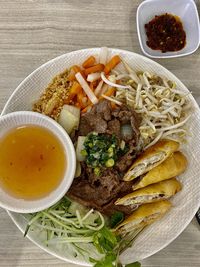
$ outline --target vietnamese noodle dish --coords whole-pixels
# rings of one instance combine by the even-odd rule
[[[125,60],[118,55],[110,56],[107,48],[102,48],[99,55],[92,55],[80,64],[74,65],[57,75],[51,82],[37,101],[33,104],[33,111],[44,114],[54,119],[64,128],[71,138],[76,151],[77,166],[75,177],[71,186],[65,197],[53,206],[41,212],[25,215],[28,220],[25,236],[31,229],[40,232],[46,235],[44,242],[49,247],[54,244],[69,252],[75,257],[81,258],[95,266],[120,266],[120,254],[131,245],[135,238],[144,228],[165,215],[172,207],[170,199],[182,189],[181,183],[177,177],[187,169],[187,159],[180,149],[181,144],[187,142],[188,131],[187,125],[191,112],[190,102],[186,93],[176,88],[176,83],[154,73],[133,70]]]

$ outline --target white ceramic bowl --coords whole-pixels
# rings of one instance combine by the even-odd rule
[[[197,9],[196,5],[193,0],[178,0],[174,1],[170,0],[146,0],[140,4],[137,10],[137,29],[139,41],[142,50],[144,54],[150,57],[155,58],[170,58],[184,56],[188,55],[195,52],[198,49],[200,41],[200,31],[199,18]],[[167,13],[179,16],[183,24],[184,29],[186,33],[186,45],[183,49],[179,51],[162,53],[161,51],[157,50],[153,50],[146,45],[147,38],[144,25],[156,16],[154,15],[159,15]]]
[[[0,138],[6,133],[10,130],[19,126],[24,125],[31,125],[42,126],[50,131],[59,139],[63,146],[64,151],[66,156],[67,164],[63,179],[56,189],[50,193],[45,197],[39,199],[33,200],[26,200],[14,197],[6,192],[0,187],[0,205],[1,207],[11,211],[23,213],[31,213],[46,209],[51,206],[62,198],[70,187],[73,180],[75,171],[76,163],[75,150],[70,138],[63,128],[57,123],[52,119],[39,113],[27,111],[20,111],[11,113],[0,118]]]

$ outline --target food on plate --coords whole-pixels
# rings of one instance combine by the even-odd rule
[[[159,165],[148,172],[148,173],[143,176],[141,176],[141,178],[138,183],[137,183],[133,186],[133,190],[138,190],[136,189],[142,188],[149,185],[178,176],[186,170],[188,164],[186,158],[180,151],[176,151],[169,157],[163,162]]]
[[[95,247],[100,254],[93,257],[92,262],[104,266],[111,252],[113,259],[109,258],[110,267],[113,261],[118,265],[118,254],[130,244],[141,230],[147,225],[162,217],[169,209],[171,205],[169,201],[163,199],[169,198],[181,189],[181,183],[173,177],[184,171],[187,165],[187,160],[181,152],[176,152],[185,141],[188,132],[185,126],[190,116],[190,103],[186,94],[176,87],[174,82],[164,77],[144,71],[134,71],[123,58],[118,55],[109,56],[109,51],[104,46],[101,50],[99,55],[91,55],[80,64],[74,65],[54,79],[39,99],[34,105],[33,110],[47,115],[59,122],[70,136],[76,150],[77,167],[74,181],[64,199],[49,209],[35,215],[35,217],[27,224],[51,233],[47,241],[48,245],[53,244],[61,244],[67,246],[67,250],[73,251],[79,257],[84,256],[89,262],[89,257]]]
[[[117,107],[113,110],[110,101],[102,100],[97,104],[88,112],[81,115],[79,129],[77,132],[77,150],[76,148],[78,158],[81,159],[81,175],[74,180],[68,194],[71,198],[89,207],[94,207],[98,210],[106,214],[111,214],[116,210],[120,210],[120,208],[126,213],[130,213],[132,209],[125,209],[124,207],[115,207],[114,202],[118,195],[124,192],[132,191],[132,187],[133,183],[127,183],[122,181],[123,176],[130,166],[131,166],[133,158],[137,155],[138,151],[136,149],[139,136],[138,128],[140,119],[135,112],[124,105]],[[128,129],[124,128],[125,125]]]
[[[87,135],[83,144],[83,149],[81,150],[81,154],[85,156],[85,161],[88,167],[94,168],[95,173],[99,175],[101,171],[100,169],[104,167],[113,167],[116,163],[118,159],[121,155],[125,154],[127,148],[124,144],[123,148],[119,143],[116,136],[115,135],[109,136],[111,135],[101,135],[95,132],[94,132]]]
[[[88,57],[82,64],[83,69],[84,68],[88,68],[94,65],[96,61],[95,57],[93,56]]]
[[[111,70],[115,68],[121,61],[120,57],[117,55],[116,55],[105,65],[104,72],[105,74],[109,74]]]
[[[63,146],[55,135],[45,128],[32,125],[23,125],[13,129],[0,138],[0,182],[2,187],[10,194],[18,198],[28,199],[28,200],[41,198],[47,195],[54,190],[60,183],[62,181],[67,164],[66,156],[63,149]]]
[[[74,130],[78,129],[80,120],[80,108],[74,107],[76,106],[68,105],[63,105],[62,109],[58,118],[58,123],[65,129],[68,134],[71,134]]]
[[[138,146],[145,149],[154,144],[161,139],[172,139],[181,143],[185,143],[188,130],[184,127],[191,115],[191,108],[190,103],[187,97],[187,94],[180,90],[180,88],[176,88],[176,84],[172,81],[164,77],[147,72],[139,72],[137,73],[128,66],[126,62],[124,63],[129,74],[122,73],[118,72],[112,75],[112,79],[116,80],[120,79],[123,88],[117,88],[115,99],[126,104],[130,107],[134,109],[136,113],[141,115],[142,119],[139,129],[140,133],[140,138]]]
[[[70,71],[66,70],[62,73],[57,75],[48,86],[40,97],[38,101],[34,103],[33,110],[34,111],[38,112],[51,117],[57,120],[63,105],[65,104],[65,99],[67,99],[69,94],[70,82],[68,79],[69,72]]]
[[[178,51],[184,48],[186,44],[186,34],[181,20],[178,16],[166,13],[166,14],[157,15],[150,21],[146,24],[145,25],[145,29],[147,37],[147,39],[146,43],[151,49],[156,50],[161,50],[162,53],[173,51]]]
[[[27,227],[25,231],[24,236],[31,230],[41,236],[43,242],[50,248],[55,245],[66,252],[69,255],[79,256],[81,260],[86,259],[90,262],[102,265],[93,265],[96,266],[119,266],[120,262],[119,257],[115,257],[128,246],[126,244],[130,244],[131,240],[135,238],[140,231],[140,229],[131,233],[129,236],[121,238],[110,226],[107,220],[102,216],[100,212],[90,209],[90,210],[64,196],[64,198],[51,207],[35,214],[28,215],[24,215],[26,220],[28,220]],[[121,214],[115,214],[111,219],[114,227],[121,219]],[[43,230],[47,235],[42,235]],[[108,255],[102,259],[102,255]]]
[[[117,205],[123,205],[127,206],[132,205],[137,207],[142,204],[156,202],[161,200],[170,198],[171,197],[181,190],[182,187],[180,182],[174,178],[160,182],[152,184],[143,188],[137,190],[123,197],[118,199],[115,203]]]
[[[179,143],[175,141],[171,140],[161,140],[154,145],[153,145],[147,149],[135,160],[133,164],[123,178],[125,181],[129,181],[134,179],[149,171],[160,164],[161,163],[169,157],[173,152],[177,151],[179,147]]]
[[[176,88],[176,84],[172,81],[164,77],[144,71],[135,71],[129,66],[125,60],[117,55],[114,55],[109,61],[108,48],[102,48],[99,55],[92,55],[87,59],[92,65],[84,67],[86,64],[78,65],[73,65],[71,68],[56,76],[41,96],[39,100],[35,102],[33,110],[44,114],[58,120],[61,111],[64,104],[75,106],[80,109],[82,114],[88,112],[94,104],[104,99],[110,101],[113,108],[125,104],[142,118],[139,129],[140,136],[138,144],[138,149],[145,149],[163,138],[172,139],[182,143],[186,141],[187,131],[184,127],[190,116],[191,108],[186,94],[180,88]],[[86,70],[92,66],[96,66],[99,62],[105,66],[104,70],[87,74]],[[117,70],[118,65],[121,66]]]
[[[81,205],[65,197],[49,208],[33,215],[27,215],[25,218],[29,220],[25,234],[25,236],[30,228],[39,231],[44,230],[48,231],[47,239],[43,241],[49,246],[56,243],[58,244],[71,243],[71,246],[68,247],[72,254],[79,254],[83,250],[87,248],[86,245],[92,242],[95,236],[106,227],[105,219],[99,212],[92,209],[88,209]],[[107,232],[111,235],[111,234],[107,228]],[[91,257],[92,255],[92,249],[91,251]]]
[[[142,228],[163,217],[167,211],[171,208],[171,204],[170,201],[166,200],[162,200],[162,201],[152,203],[144,204],[142,205],[121,223],[117,226],[116,231],[122,235],[123,236],[132,231],[138,228]]]

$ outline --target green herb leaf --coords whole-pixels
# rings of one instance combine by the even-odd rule
[[[115,234],[110,231],[107,227],[103,227],[102,229],[93,235],[93,242],[96,248],[101,254],[104,254],[111,255],[109,254],[112,250],[113,252],[114,247],[116,246],[118,242],[116,237]]]
[[[111,228],[113,228],[118,225],[118,224],[124,220],[124,214],[122,212],[118,212],[118,211],[116,212],[111,216],[110,223]]]
[[[102,262],[98,262],[93,266],[96,267],[104,267],[104,263]]]
[[[99,231],[104,238],[111,243],[113,247],[116,245],[117,245],[117,240],[115,234],[106,227],[104,227]]]
[[[141,267],[141,263],[139,262],[135,262],[133,263],[131,263],[124,266],[126,267]]]
[[[103,254],[104,252],[103,248],[101,246],[100,242],[101,234],[100,236],[99,232],[98,232],[94,234],[93,237],[93,244],[94,244],[96,248],[99,253]]]
[[[112,252],[110,252],[106,254],[106,256],[99,261],[97,261],[93,259],[90,258],[90,261],[93,263],[95,263],[94,267],[114,267],[116,266],[115,262],[116,258],[116,254]]]
[[[116,260],[116,256],[115,253],[109,253],[105,256],[105,260],[109,262],[112,262]]]

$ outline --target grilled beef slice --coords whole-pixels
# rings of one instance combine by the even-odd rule
[[[126,214],[130,214],[132,210],[131,207],[117,206],[114,203],[116,199],[132,191],[133,182],[126,182],[122,181],[123,176],[131,165],[133,160],[137,153],[136,148],[139,136],[139,129],[140,119],[136,113],[124,105],[120,106],[113,110],[109,101],[105,100],[101,100],[98,104],[94,105],[90,111],[81,116],[79,128],[78,132],[76,136],[82,135],[85,136],[91,132],[96,132],[100,134],[116,135],[120,143],[123,139],[128,147],[128,150],[125,155],[121,156],[117,161],[114,167],[110,168],[104,168],[99,176],[94,174],[93,169],[89,167],[83,161],[81,164],[82,169],[81,176],[75,179],[68,193],[71,198],[88,207],[94,208],[108,215],[112,214],[115,211],[120,211],[120,210]],[[121,133],[121,127],[125,124],[129,124],[132,128],[133,132],[132,139],[124,140]]]

